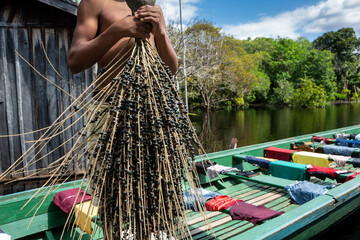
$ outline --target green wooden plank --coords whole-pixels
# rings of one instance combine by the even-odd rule
[[[45,233],[45,240],[55,240],[55,239],[51,231],[49,230],[47,231],[45,231],[44,235]]]
[[[232,191],[232,193],[235,199],[238,199],[247,194],[247,193],[252,191],[255,190],[260,193],[263,189],[267,189],[265,188],[261,188],[257,187],[255,183],[253,183],[249,186],[250,185],[241,185],[237,188]],[[191,219],[198,218],[202,216],[200,213],[196,212],[190,212],[188,215],[188,219],[191,220]],[[223,191],[219,191],[220,194],[224,194],[224,192]]]
[[[219,239],[228,239],[228,238],[236,236],[255,227],[252,223],[245,221],[241,221],[245,224],[239,224],[237,228],[231,230],[229,229],[224,234],[220,236],[218,234]],[[283,211],[288,212],[297,207],[293,205],[291,205],[283,206],[287,204],[280,204],[270,209],[277,211]],[[271,219],[267,221],[265,221],[265,223],[269,221],[275,220],[276,219]],[[257,225],[260,226],[262,225]]]
[[[338,222],[347,215],[352,213],[354,211],[359,208],[360,204],[360,196],[357,196],[351,200],[346,204],[344,204],[340,207],[326,215],[319,221],[315,221],[315,222],[303,228],[296,232],[292,235],[286,238],[287,239],[307,240],[317,235],[327,229],[331,227],[334,223]]]
[[[0,209],[7,209],[7,211],[0,211],[0,225],[6,224],[28,218],[28,217],[33,215],[36,210],[39,203],[42,199],[47,193],[47,191],[41,194],[36,198],[31,201],[23,210],[20,210],[33,195],[35,194],[37,190],[32,190],[17,194],[0,197]],[[59,209],[52,201],[52,200],[56,193],[62,191],[74,188],[79,188],[81,181],[66,183],[62,185],[54,192],[50,194],[42,204],[38,211],[37,211],[36,215],[40,215],[46,213],[54,211],[58,211]],[[34,205],[37,207],[33,209]]]
[[[323,195],[316,198],[309,202],[298,207],[287,213],[267,222],[262,225],[245,232],[241,237],[245,239],[282,239],[287,236],[307,225],[320,218],[335,208],[334,203],[335,202],[333,198],[327,195]],[[238,239],[236,236],[229,239]]]
[[[215,234],[215,237],[219,239],[225,239],[229,237],[230,236],[237,235],[241,232],[239,228],[246,226],[243,230],[247,230],[253,227],[253,224],[250,223],[246,221],[231,221],[219,226],[212,229]],[[284,196],[277,199],[266,205],[265,206],[272,209],[276,211],[288,211],[294,209],[287,206],[289,205],[289,201],[288,197]],[[196,235],[193,240],[202,239],[212,239],[213,237],[214,236],[209,236],[210,232],[207,232]],[[284,209],[284,205],[288,205],[285,207]],[[279,204],[282,203],[284,204]]]
[[[329,190],[326,194],[334,198],[338,204],[341,203],[341,204],[344,203],[354,197],[360,194],[360,175],[359,175],[354,179],[349,181],[333,189]]]
[[[289,185],[295,183],[295,181],[285,179],[281,178],[264,175],[254,176],[256,177],[250,177],[250,178],[237,175],[235,174],[237,173],[227,173],[226,176],[245,180],[253,182],[261,183],[262,184],[271,186],[279,188],[284,188]]]
[[[14,239],[24,237],[41,232],[46,231],[53,228],[64,225],[64,224],[68,217],[69,216],[60,210],[56,212],[47,213],[35,216],[30,226],[29,224],[32,218],[31,217],[14,222],[9,223],[7,224],[1,225],[1,229],[8,234]]]

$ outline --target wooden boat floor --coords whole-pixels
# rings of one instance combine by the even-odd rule
[[[285,190],[257,183],[251,182],[245,180],[239,181],[232,179],[225,179],[227,180],[223,183],[226,187],[222,189],[216,189],[215,185],[207,187],[208,190],[215,191],[221,194],[227,195],[236,199],[240,199],[247,203],[255,205],[263,205],[273,210],[287,212],[299,206],[291,201]],[[209,230],[200,213],[188,211],[188,215],[192,238],[196,240],[199,239],[226,239],[248,230],[254,227],[254,225],[247,221],[232,220],[228,209],[223,212],[207,212],[208,221],[212,227]]]

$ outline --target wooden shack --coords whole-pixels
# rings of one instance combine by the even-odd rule
[[[44,128],[50,125],[71,102],[71,97],[59,90],[53,83],[59,86],[72,96],[76,97],[94,79],[94,69],[90,69],[82,73],[74,75],[69,70],[67,64],[67,58],[74,28],[76,24],[76,17],[77,5],[69,0],[0,0],[0,135],[24,134]],[[32,145],[32,141],[40,136],[41,132],[8,138],[0,138],[0,174],[4,171]],[[49,155],[39,161],[36,168],[43,168],[61,156],[66,150],[64,146]],[[43,156],[63,140],[65,136],[59,136],[50,143],[49,149],[45,149],[39,156]],[[73,130],[73,134],[84,125],[80,121]],[[66,147],[70,147],[70,141]],[[41,75],[49,80],[44,79]],[[31,66],[35,67],[36,71]]]

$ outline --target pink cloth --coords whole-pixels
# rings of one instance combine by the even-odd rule
[[[92,196],[88,193],[86,193],[83,200],[83,196],[85,192],[84,190],[81,190],[76,202],[75,204],[75,201],[79,191],[78,187],[77,189],[72,189],[63,191],[58,193],[54,196],[53,201],[60,209],[66,213],[70,213],[71,210],[74,205],[83,202],[90,201]]]
[[[329,138],[317,136],[313,136],[312,138],[312,142],[319,142],[323,141],[327,144],[332,144],[335,139],[333,138]]]
[[[246,220],[256,225],[264,221],[281,215],[285,213],[284,211],[279,212],[269,209],[264,206],[257,206],[243,202],[237,202],[237,203],[233,205],[230,209],[230,214],[233,220]]]
[[[295,152],[299,152],[296,150],[292,150],[279,148],[273,147],[269,147],[265,149],[265,155],[268,159],[269,158],[286,161],[291,161],[291,154]]]

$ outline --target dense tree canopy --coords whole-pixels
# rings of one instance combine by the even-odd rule
[[[353,29],[349,28],[340,29],[339,31],[326,33],[312,42],[304,38],[294,40],[286,38],[261,38],[242,40],[223,34],[220,28],[206,20],[196,20],[185,30],[186,50],[186,61],[189,84],[190,107],[202,107],[207,109],[234,106],[240,106],[252,103],[287,105],[299,107],[323,107],[327,101],[352,99],[357,100],[360,94],[359,58],[358,54],[359,42]],[[178,46],[179,39],[175,37],[180,35],[177,28],[170,24],[168,32]],[[184,50],[181,46],[175,49],[181,57]],[[177,77],[182,80],[181,71]]]
[[[334,68],[337,78],[337,85],[339,90],[343,89],[343,90],[347,91],[350,86],[354,91],[359,82],[359,46],[360,42],[356,35],[355,31],[351,28],[343,28],[335,32],[331,31],[321,36],[314,40],[313,44],[316,49],[323,50],[327,50],[331,51],[335,55],[333,63]]]

